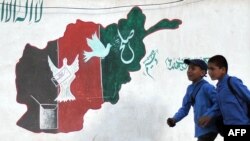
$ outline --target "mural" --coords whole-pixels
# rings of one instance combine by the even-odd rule
[[[131,81],[130,73],[141,69],[140,62],[146,53],[145,47],[143,40],[145,37],[159,30],[168,29],[177,29],[182,22],[178,19],[171,20],[163,19],[157,22],[146,30],[144,26],[147,18],[139,7],[133,7],[128,14],[126,19],[120,19],[117,24],[113,23],[106,27],[92,22],[86,22],[79,19],[74,23],[68,24],[63,36],[56,40],[50,41],[44,49],[40,49],[28,43],[25,47],[23,54],[16,66],[16,78],[17,100],[18,103],[27,105],[27,110],[17,122],[17,125],[30,131],[35,132],[40,132],[53,133],[78,131],[83,128],[83,117],[89,109],[100,109],[103,102],[109,102],[113,104],[117,103],[119,99],[119,92],[123,84],[125,84]],[[157,51],[154,51],[144,64],[148,68],[146,73],[150,76],[149,71],[152,62],[158,63],[155,57]]]

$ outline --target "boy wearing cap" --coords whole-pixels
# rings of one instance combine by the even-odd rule
[[[221,55],[216,55],[212,57],[211,57],[208,62],[208,71],[210,76],[212,80],[218,80],[218,83],[216,84],[217,88],[216,89],[218,93],[218,97],[217,98],[222,116],[223,118],[223,123],[226,125],[250,125],[250,120],[248,116],[247,102],[250,102],[250,92],[248,89],[239,78],[230,76],[227,74],[228,70],[228,65],[227,61],[225,57]],[[231,91],[234,90],[235,92]],[[231,90],[230,88],[231,85]]]
[[[195,129],[195,137],[197,137],[199,141],[214,141],[218,133],[217,134],[217,129],[214,120],[211,120],[212,118],[217,116],[219,112],[219,107],[217,103],[216,95],[217,95],[215,88],[205,80],[202,78],[206,75],[207,69],[207,65],[203,60],[199,59],[194,59],[192,60],[186,59],[185,58],[184,63],[188,65],[187,75],[189,80],[192,81],[192,85],[191,83],[187,88],[186,94],[183,98],[182,106],[181,107],[172,118],[167,118],[167,123],[170,127],[174,127],[176,124],[178,122],[188,115],[191,106],[193,106],[194,117]]]

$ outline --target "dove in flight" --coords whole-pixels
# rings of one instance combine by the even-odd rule
[[[110,49],[112,46],[109,42],[106,47],[103,44],[97,36],[95,32],[92,36],[92,39],[86,38],[88,46],[93,50],[90,52],[84,51],[83,56],[84,54],[84,61],[86,62],[90,60],[88,59],[90,59],[95,56],[95,57],[99,57],[103,59],[104,58],[109,54],[110,50]]]
[[[79,69],[79,63],[78,56],[80,55],[77,55],[75,59],[71,65],[68,65],[67,62],[67,58],[64,58],[63,61],[63,66],[60,68],[59,69],[54,65],[49,56],[48,57],[48,63],[53,75],[53,78],[51,78],[52,82],[58,87],[60,88],[60,91],[55,101],[60,102],[64,102],[71,101],[75,100],[75,96],[72,93],[70,89],[70,86],[72,82],[75,78],[76,77],[75,74]]]

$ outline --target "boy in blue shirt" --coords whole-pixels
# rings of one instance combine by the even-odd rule
[[[185,58],[184,63],[188,65],[187,75],[189,80],[193,83],[189,85],[187,89],[186,93],[183,99],[182,106],[175,115],[171,118],[167,118],[167,123],[170,127],[174,127],[176,123],[183,119],[184,117],[188,115],[191,106],[193,106],[194,117],[195,129],[195,137],[197,137],[199,141],[214,141],[218,133],[217,134],[217,129],[215,124],[215,120],[210,120],[213,118],[217,116],[219,112],[219,108],[216,97],[217,94],[215,88],[205,80],[202,78],[206,75],[207,71],[207,65],[203,60],[197,59],[190,60]]]
[[[247,102],[250,102],[250,92],[246,86],[244,85],[240,79],[236,77],[232,77],[227,74],[228,70],[228,65],[227,61],[224,56],[220,55],[216,55],[212,57],[211,57],[208,62],[208,71],[210,76],[212,80],[218,80],[217,87],[216,89],[218,93],[218,97],[217,98],[222,116],[223,118],[223,123],[226,125],[248,125],[250,124],[250,120],[248,116]],[[229,83],[235,91],[237,93],[235,94],[233,93],[229,86]]]

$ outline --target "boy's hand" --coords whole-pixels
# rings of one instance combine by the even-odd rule
[[[176,125],[176,121],[172,118],[168,118],[167,120],[167,124],[171,127],[174,127]]]
[[[198,122],[198,124],[202,127],[204,127],[208,125],[212,118],[208,116],[204,116],[200,117],[200,118]]]

